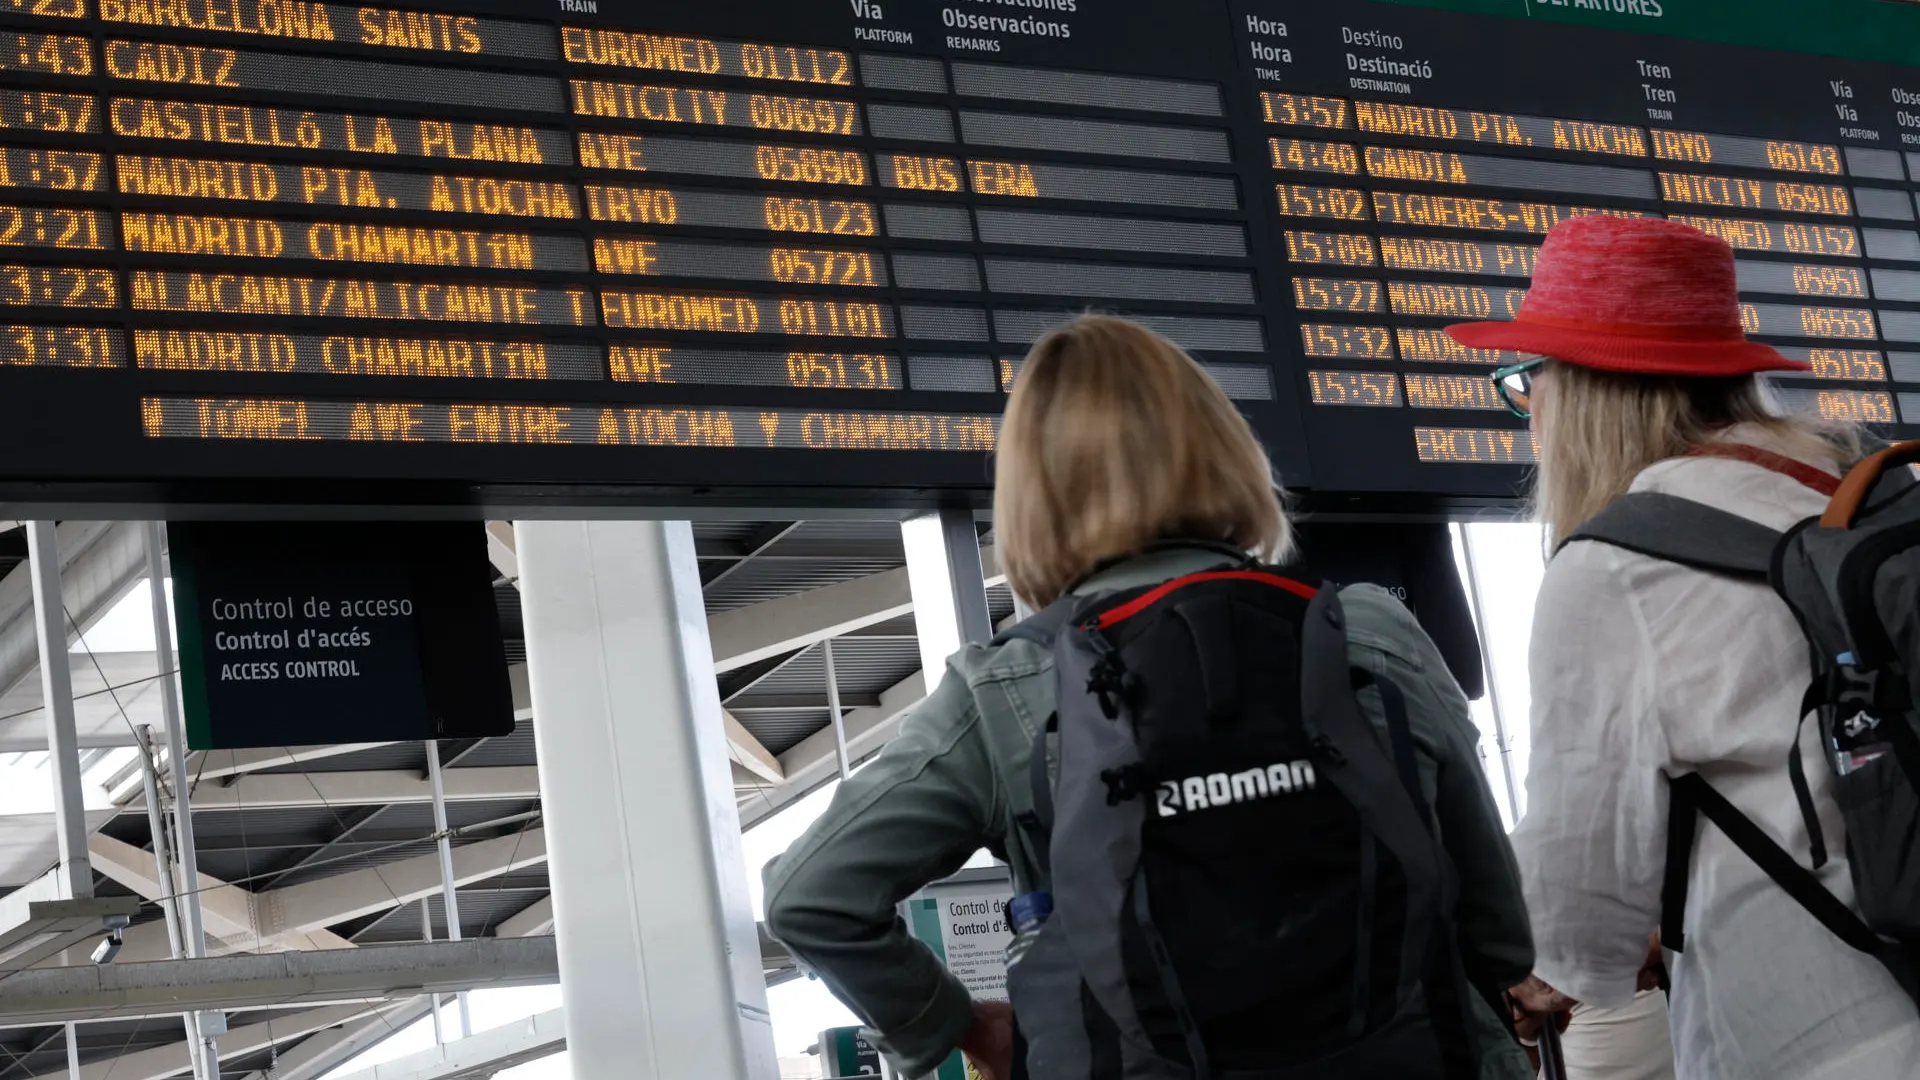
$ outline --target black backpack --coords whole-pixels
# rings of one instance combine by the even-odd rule
[[[1843,942],[1882,961],[1909,994],[1920,1001],[1920,710],[1920,489],[1905,470],[1889,474],[1891,467],[1920,461],[1920,441],[1887,449],[1855,467],[1840,485],[1826,513],[1782,532],[1691,500],[1658,493],[1632,493],[1617,500],[1566,539],[1597,541],[1702,571],[1770,587],[1788,604],[1808,639],[1813,678],[1803,697],[1800,724],[1814,717],[1847,833],[1848,857],[1859,915],[1839,901],[1814,875],[1696,773],[1670,779],[1669,830],[1662,900],[1662,942],[1681,952],[1690,865],[1698,818],[1704,815],[1786,892]],[[1829,859],[1797,738],[1787,759],[1791,786],[1811,840],[1809,859],[1816,871]],[[1710,455],[1740,457],[1792,474],[1792,463],[1715,447]]]
[[[1407,1080],[1474,1075],[1453,926],[1455,879],[1423,799],[1403,700],[1397,688],[1362,678],[1350,667],[1338,590],[1302,573],[1248,564],[1050,608],[1002,636],[1028,638],[1054,651],[1059,707],[1034,743],[1031,774],[1035,811],[1025,822],[1051,878],[1053,913],[1009,968],[1008,990],[1027,1049],[1027,1074],[1039,1080],[1267,1080],[1375,1076]],[[1383,697],[1391,738],[1382,742],[1358,703],[1360,685],[1371,684]],[[1058,730],[1057,782],[1050,777],[1047,733]]]

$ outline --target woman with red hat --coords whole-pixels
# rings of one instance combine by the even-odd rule
[[[1537,947],[1536,976],[1515,995],[1537,1012],[1578,1002],[1609,1009],[1631,1003],[1659,919],[1667,840],[1667,779],[1696,771],[1789,852],[1808,852],[1811,840],[1787,771],[1810,671],[1806,641],[1786,606],[1769,590],[1600,543],[1576,540],[1552,557],[1538,597],[1530,658],[1532,729],[1527,815],[1514,833]],[[1540,451],[1534,503],[1554,545],[1627,491],[1656,491],[1697,501],[1782,530],[1823,510],[1844,468],[1862,456],[1855,430],[1778,410],[1759,374],[1806,367],[1743,334],[1732,249],[1722,241],[1669,221],[1592,216],[1563,222],[1545,238],[1530,291],[1514,321],[1449,327],[1463,345],[1520,353],[1522,362],[1495,373],[1507,404],[1530,421]],[[1888,971],[1835,937],[1712,826],[1701,825],[1692,853],[1685,953],[1670,953],[1672,1039],[1681,1080],[1885,1080],[1920,1077],[1920,1017]],[[1818,876],[1835,895],[1852,904],[1845,838],[1827,769],[1805,769],[1829,860]],[[1822,759],[1811,732],[1802,754]]]

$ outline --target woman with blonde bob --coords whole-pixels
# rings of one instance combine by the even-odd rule
[[[904,1076],[927,1075],[957,1047],[964,1050],[987,1080],[1012,1075],[1012,1024],[1007,1005],[978,1001],[896,920],[895,905],[910,893],[955,871],[983,846],[1011,864],[1016,894],[1051,888],[1048,872],[1020,820],[1034,809],[1028,768],[1037,729],[1056,708],[1052,654],[1017,637],[998,645],[966,645],[877,760],[843,783],[823,817],[766,872],[768,928],[878,1035],[879,1044]],[[1278,561],[1291,551],[1290,533],[1267,457],[1232,404],[1191,358],[1166,339],[1121,318],[1087,316],[1054,330],[1032,349],[1008,403],[997,455],[995,518],[998,557],[1018,598],[1037,611],[1066,596],[1085,597],[1145,586],[1244,561],[1243,552]],[[1512,857],[1479,764],[1466,702],[1436,649],[1406,610],[1381,589],[1363,585],[1342,590],[1353,664],[1404,688],[1424,783],[1460,875],[1459,938],[1469,968],[1504,988],[1527,975],[1532,955]],[[1485,1002],[1478,1002],[1484,1076],[1526,1076],[1525,1062]]]
[[[1566,541],[1603,508],[1630,491],[1677,495],[1782,531],[1821,512],[1862,449],[1856,430],[1780,410],[1760,373],[1805,371],[1807,365],[1743,335],[1733,250],[1724,242],[1677,223],[1595,216],[1561,223],[1545,238],[1529,294],[1514,322],[1450,327],[1463,345],[1519,352],[1528,359],[1494,374],[1512,410],[1530,418],[1541,458],[1534,498],[1554,553],[1537,599],[1530,658],[1532,725],[1527,812],[1515,834],[1539,956],[1535,978],[1514,993],[1531,1010],[1629,1009],[1647,984],[1649,940],[1661,923],[1663,875],[1667,872],[1669,780],[1696,772],[1788,853],[1809,853],[1812,841],[1788,772],[1810,674],[1808,646],[1789,609],[1770,589],[1591,540]],[[1836,938],[1711,824],[1698,824],[1686,873],[1685,952],[1669,953],[1671,1039],[1680,1080],[1892,1080],[1920,1076],[1920,1019],[1886,968]],[[1829,860],[1817,876],[1842,902],[1853,903],[1845,838],[1828,768],[1804,769]],[[1826,759],[1811,729],[1800,747],[1807,762]]]

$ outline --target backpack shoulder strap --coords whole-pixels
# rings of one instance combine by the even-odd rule
[[[1003,645],[1015,640],[1027,640],[1045,649],[1052,649],[1055,640],[1068,623],[1074,610],[1085,599],[1068,594],[1042,610],[995,635],[988,644],[995,646]]]
[[[1783,534],[1746,518],[1683,497],[1651,492],[1639,492],[1621,496],[1563,540],[1561,546],[1579,540],[1595,541],[1702,571],[1761,582],[1768,582],[1775,548]]]
[[[1686,946],[1683,924],[1688,892],[1690,861],[1698,817],[1705,816],[1784,891],[1835,936],[1852,948],[1884,961],[1899,977],[1903,960],[1896,943],[1880,938],[1864,921],[1752,821],[1696,772],[1669,779],[1669,828],[1666,869],[1662,889],[1662,945],[1680,953]]]
[[[1366,669],[1356,667],[1351,670],[1355,692],[1370,686],[1374,687],[1380,696],[1388,733],[1388,741],[1399,777],[1423,820],[1431,821],[1431,813],[1420,781],[1415,747],[1404,694],[1390,678],[1376,677]]]
[[[1028,774],[1031,791],[1032,809],[1017,818],[1033,846],[1035,857],[1050,875],[1051,837],[1054,815],[1052,772],[1049,760],[1049,738],[1058,728],[1057,710],[1037,728],[1031,743]],[[1051,652],[1057,639],[1070,623],[1075,610],[1084,602],[1084,598],[1068,594],[1041,611],[997,634],[990,643],[996,647],[1017,640],[1026,640]]]
[[[1706,572],[1762,584],[1771,584],[1774,556],[1784,534],[1740,516],[1689,499],[1658,493],[1631,493],[1616,500],[1563,541],[1591,540]],[[1789,753],[1789,771],[1798,804],[1807,823],[1815,869],[1824,866],[1828,857],[1804,771],[1800,746],[1797,736]],[[1815,705],[1810,692],[1801,712],[1802,722]],[[1743,460],[1749,455],[1731,453],[1734,449],[1762,453],[1747,447],[1718,447]],[[1819,477],[1827,475],[1782,458],[1786,462]],[[1684,876],[1680,881],[1680,906],[1684,905]],[[1676,852],[1683,863],[1688,851]],[[1785,467],[1767,466],[1786,473]]]

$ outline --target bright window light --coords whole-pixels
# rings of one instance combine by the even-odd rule
[[[1525,786],[1530,738],[1530,703],[1527,658],[1535,598],[1545,569],[1544,533],[1536,523],[1472,523],[1454,529],[1456,558],[1463,582],[1478,586],[1477,615],[1489,662],[1488,682],[1491,692],[1472,704],[1473,719],[1482,732],[1481,747],[1484,767],[1505,825],[1510,831],[1526,808]],[[1503,762],[1499,738],[1499,727],[1505,728],[1507,753]],[[1473,554],[1472,574],[1468,574],[1468,548]],[[1500,706],[1497,724],[1493,705],[1496,694]]]
[[[149,580],[142,579],[74,644],[73,651],[81,652],[89,649],[96,653],[153,652],[155,648]],[[169,623],[176,645],[178,640],[172,609],[172,583],[169,578],[167,585]]]

